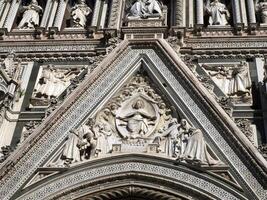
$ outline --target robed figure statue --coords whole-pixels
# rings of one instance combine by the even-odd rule
[[[87,17],[92,11],[90,7],[86,4],[85,0],[79,0],[79,3],[77,4],[72,8],[71,15],[74,25],[74,27],[83,28],[86,26],[87,18]]]
[[[23,11],[24,11],[22,19],[19,24],[18,27],[20,29],[32,29],[39,25],[39,20],[40,16],[39,16],[42,11],[43,11],[42,7],[39,6],[37,0],[32,0],[30,4],[27,6],[23,6]]]
[[[209,25],[220,25],[225,26],[223,25],[228,25],[228,21],[230,17],[230,14],[225,4],[222,3],[218,0],[214,0],[214,1],[210,3],[208,2],[205,9],[207,14],[209,17]]]

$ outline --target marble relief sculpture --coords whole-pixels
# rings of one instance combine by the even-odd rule
[[[208,1],[205,9],[205,10],[207,14],[209,17],[209,25],[222,25],[220,26],[228,25],[228,21],[230,17],[230,14],[225,4],[222,3],[218,0],[214,0],[214,1],[210,3]]]
[[[86,25],[87,20],[87,16],[92,12],[91,8],[87,5],[85,0],[78,0],[78,4],[75,4],[72,8],[71,15],[74,27],[80,28],[84,28]]]
[[[40,14],[43,10],[41,6],[39,6],[37,0],[32,0],[30,4],[27,6],[23,6],[22,11],[23,9],[23,15],[21,20],[18,26],[19,29],[33,29],[37,26],[39,26],[39,22]]]
[[[61,154],[57,157],[61,159],[55,161],[53,165],[63,165],[67,166],[73,163],[80,162],[85,160],[99,158],[109,156],[114,153],[151,153],[192,164],[205,165],[211,165],[220,164],[220,162],[212,157],[207,149],[207,145],[201,130],[192,127],[186,119],[179,120],[171,115],[171,111],[160,96],[151,88],[147,77],[143,77],[138,75],[133,78],[131,82],[123,87],[121,91],[106,104],[94,117],[89,119],[85,124],[71,131],[68,139]],[[155,151],[151,152],[147,149],[152,146]]]
[[[249,67],[247,62],[239,62],[241,63],[229,66],[214,66],[202,65],[207,71],[214,81],[226,95],[231,96],[250,96],[251,80],[249,72]]]
[[[258,2],[257,7],[256,5],[256,10],[257,10],[260,17],[261,23],[262,23],[266,24],[267,22],[267,1],[265,0]]]
[[[34,97],[38,98],[49,99],[56,98],[70,85],[71,81],[74,77],[76,77],[79,72],[79,70],[68,69],[64,69],[56,68],[56,67],[52,65],[48,65],[47,67],[43,67],[41,75],[34,89]]]
[[[128,18],[149,18],[157,18],[162,17],[162,5],[159,1],[155,0],[136,0],[131,6],[128,14]]]

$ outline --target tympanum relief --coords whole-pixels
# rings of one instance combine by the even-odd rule
[[[39,26],[40,14],[41,14],[43,10],[41,6],[39,6],[37,0],[32,0],[30,4],[27,6],[23,6],[21,9],[23,13],[22,19],[21,20],[18,26],[19,29],[33,29],[37,26]]]
[[[204,11],[205,9],[206,15],[207,15],[209,19],[208,18],[209,25],[218,26],[224,26],[229,24],[230,13],[225,4],[221,2],[219,1],[221,0],[214,0],[211,2],[208,0],[207,0],[206,5]]]
[[[91,8],[87,5],[85,0],[78,0],[78,3],[73,6],[71,10],[71,16],[74,28],[84,28],[86,26],[87,20],[87,16],[92,12]]]
[[[93,117],[87,120],[86,123],[77,128],[70,131],[69,137],[59,155],[51,162],[50,166],[68,166],[74,163],[81,162],[85,160],[94,159],[124,153],[147,153],[160,156],[167,157],[171,159],[192,164],[205,165],[218,165],[222,163],[211,155],[201,130],[193,127],[186,119],[181,119],[175,116],[175,112],[169,108],[169,104],[164,101],[150,85],[148,78],[137,74],[128,84],[123,87],[119,93],[115,96]]]
[[[207,72],[210,75],[212,79],[225,95],[244,103],[252,101],[251,100],[251,80],[249,70],[249,66],[247,62],[242,61],[238,64],[215,65],[211,64],[213,65],[203,64],[202,66]]]
[[[40,69],[39,75],[36,82],[31,100],[32,105],[35,106],[48,106],[49,102],[54,98],[58,98],[67,88],[71,83],[71,81],[83,70],[78,68],[72,67],[74,68],[68,68],[56,66],[55,66],[51,64],[46,66],[41,66]]]

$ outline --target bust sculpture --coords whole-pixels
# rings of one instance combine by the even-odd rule
[[[39,14],[43,11],[42,7],[39,6],[37,0],[32,0],[30,4],[27,6],[23,6],[22,10],[24,11],[23,14],[23,16],[18,26],[19,29],[33,29],[34,27],[39,25]]]
[[[86,4],[85,0],[79,0],[77,5],[76,3],[72,8],[71,14],[72,20],[74,24],[74,27],[83,28],[86,26],[87,18],[87,17],[92,11],[90,7]]]
[[[128,18],[158,18],[162,16],[162,6],[160,2],[156,0],[137,0],[131,7],[128,14]]]
[[[230,16],[230,14],[227,8],[226,9],[226,5],[222,3],[218,0],[214,0],[213,2],[207,4],[206,9],[205,7],[206,12],[209,17],[209,25],[222,25],[220,26],[228,25],[228,21]]]

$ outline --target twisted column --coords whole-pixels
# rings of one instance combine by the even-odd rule
[[[183,26],[183,22],[184,8],[183,10],[184,6],[184,1],[182,0],[177,0],[176,3],[176,11],[175,15],[176,19],[175,18],[176,24],[176,26]]]

